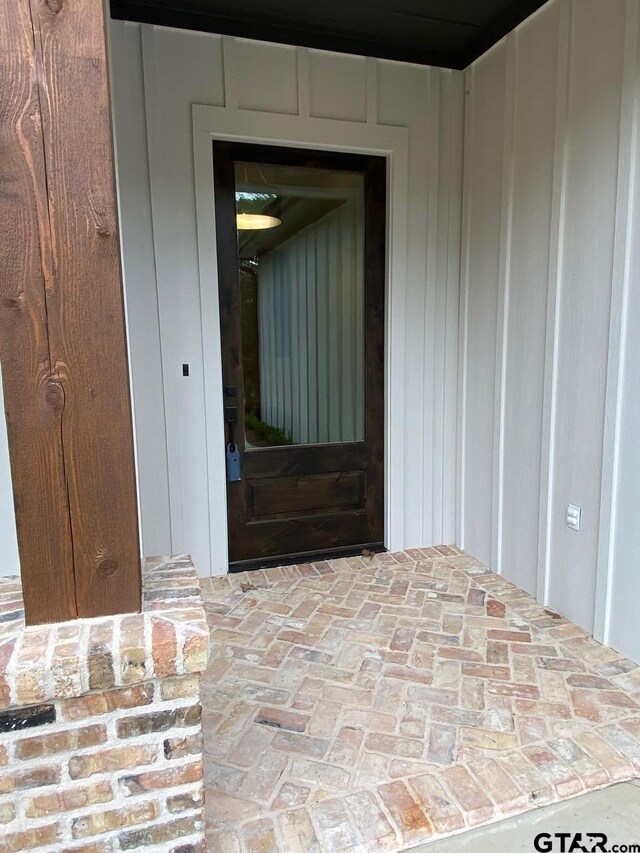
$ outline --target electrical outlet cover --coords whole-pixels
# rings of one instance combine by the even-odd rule
[[[566,513],[566,523],[569,528],[578,531],[580,530],[581,518],[581,508],[578,506],[573,504],[569,504]]]

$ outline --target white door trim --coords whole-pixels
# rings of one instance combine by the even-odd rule
[[[409,133],[407,128],[357,122],[278,114],[194,104],[192,108],[198,257],[203,355],[210,532],[221,527],[221,515],[226,529],[226,494],[222,384],[212,148],[212,139],[220,139],[386,156],[388,164],[387,187],[387,248],[385,358],[385,546],[391,550],[400,550],[403,546],[405,492],[404,483],[405,287],[407,267],[407,240],[408,160]],[[211,566],[225,570],[228,566],[228,542],[214,541],[210,534]]]

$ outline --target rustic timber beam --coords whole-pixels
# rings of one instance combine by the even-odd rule
[[[140,610],[140,561],[131,411],[117,217],[103,0],[0,0],[0,349],[26,621],[33,624]]]

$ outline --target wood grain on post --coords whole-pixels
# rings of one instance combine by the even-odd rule
[[[140,608],[140,567],[132,429],[109,100],[103,0],[13,0],[0,6],[0,159],[0,348],[26,616],[29,624],[134,611]]]

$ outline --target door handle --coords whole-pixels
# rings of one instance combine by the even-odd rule
[[[228,440],[226,446],[226,469],[228,482],[236,482],[242,480],[242,463],[240,451],[235,436],[235,430],[238,420],[238,411],[237,407],[224,407],[225,419],[228,430]]]

